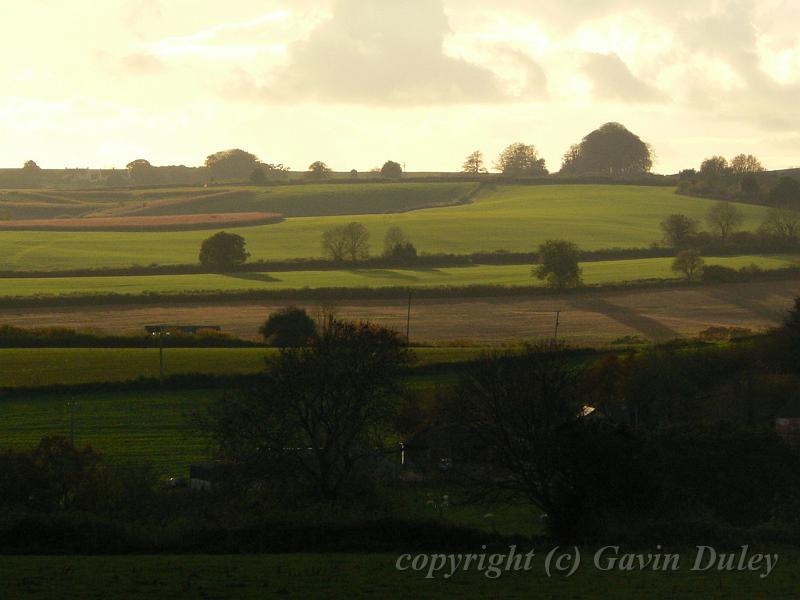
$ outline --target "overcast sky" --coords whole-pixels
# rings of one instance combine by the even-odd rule
[[[299,171],[318,158],[337,170],[367,170],[391,159],[406,163],[408,171],[458,171],[465,155],[478,148],[492,160],[509,142],[534,143],[554,171],[567,147],[604,122],[620,121],[656,148],[655,171],[667,173],[694,166],[710,154],[754,153],[771,169],[800,166],[800,0],[492,0],[224,0],[5,0],[1,22],[0,166],[18,166],[32,158],[42,167],[121,167],[137,157],[159,164],[200,165],[210,152],[238,146],[269,162],[282,162]]]

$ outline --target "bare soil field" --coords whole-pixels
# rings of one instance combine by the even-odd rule
[[[69,218],[27,219],[0,221],[0,229],[41,230],[76,231],[103,230],[117,231],[124,230],[164,230],[189,228],[196,229],[210,226],[214,227],[226,225],[252,225],[278,221],[283,216],[278,213],[256,212],[240,212],[236,213],[215,213],[145,216],[96,216]]]
[[[411,342],[497,344],[510,343],[553,335],[555,328],[555,311],[560,310],[558,336],[577,344],[602,345],[633,335],[644,341],[662,341],[682,337],[693,337],[711,326],[744,327],[758,333],[779,323],[800,293],[800,283],[793,281],[711,285],[692,288],[606,292],[592,295],[566,295],[561,297],[465,298],[411,300]],[[256,338],[258,329],[270,312],[290,304],[305,307],[313,317],[332,312],[341,318],[370,320],[405,332],[407,300],[404,296],[394,301],[346,301],[324,304],[306,301],[256,302],[135,307],[110,306],[0,310],[0,323],[29,327],[58,326],[114,332],[140,331],[145,324],[160,323],[220,325],[224,331],[247,338]]]

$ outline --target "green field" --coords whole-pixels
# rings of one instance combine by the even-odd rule
[[[124,381],[142,377],[159,377],[159,352],[157,347],[149,348],[0,348],[0,387],[22,387],[114,381]],[[165,375],[193,373],[216,374],[252,373],[264,369],[266,355],[275,354],[278,350],[271,348],[171,348],[167,346],[164,351],[164,365]],[[418,365],[449,363],[468,360],[477,356],[486,349],[480,347],[470,348],[419,348],[414,350]]]
[[[55,218],[87,216],[150,216],[237,212],[278,212],[288,216],[311,216],[399,212],[460,202],[479,185],[473,182],[442,183],[438,182],[414,183],[377,182],[353,184],[323,184],[215,187],[182,187],[105,190],[41,190],[14,190],[0,191],[0,229],[3,220]]]
[[[127,392],[93,392],[76,395],[60,394],[30,394],[0,398],[0,447],[33,447],[44,436],[59,435],[70,437],[74,431],[75,443],[89,444],[108,455],[113,460],[137,462],[150,461],[163,475],[183,475],[191,462],[208,457],[205,440],[192,425],[193,415],[199,414],[215,399],[222,395],[222,390],[198,390],[160,391],[147,390]]]
[[[207,457],[205,442],[192,427],[192,418],[225,392],[218,389],[204,390],[170,390],[106,391],[66,393],[7,393],[0,397],[0,447],[30,446],[46,435],[70,435],[74,431],[76,441],[90,444],[117,460],[152,461],[164,474],[184,472],[190,462]],[[33,348],[29,349],[0,349],[0,387],[35,386],[125,380],[141,376],[158,377],[158,348],[109,348],[63,349]],[[275,349],[247,348],[226,349],[166,348],[165,355],[165,374],[196,372],[209,373],[232,373],[255,372],[263,368],[265,354],[276,353]],[[449,363],[472,359],[486,350],[477,348],[420,348],[414,350],[418,365]],[[447,372],[435,375],[413,375],[406,380],[411,387],[425,387],[450,381]]]
[[[0,278],[0,296],[24,296],[66,294],[97,294],[101,293],[138,294],[145,292],[184,293],[199,291],[290,290],[308,288],[343,287],[422,287],[488,285],[523,286],[544,285],[542,281],[532,277],[530,265],[478,265],[467,267],[454,267],[407,269],[388,269],[314,270],[261,273],[131,276],[28,278]],[[671,270],[672,258],[642,259],[582,262],[584,282],[588,284],[603,284],[654,278],[665,279],[678,277]],[[706,264],[738,268],[754,264],[764,269],[774,269],[798,264],[797,257],[786,255],[749,255],[726,257],[707,257]]]
[[[646,247],[661,238],[659,222],[671,213],[683,213],[701,220],[714,201],[677,195],[672,188],[638,186],[584,185],[498,186],[496,191],[484,192],[470,204],[417,210],[394,214],[289,218],[278,224],[236,228],[236,232],[244,236],[253,260],[321,256],[320,244],[322,232],[329,227],[357,220],[367,227],[371,235],[373,254],[381,252],[383,235],[390,226],[400,225],[421,252],[465,253],[503,249],[511,251],[533,251],[544,239],[561,238],[573,241],[585,249],[620,247]],[[159,264],[196,263],[201,241],[209,236],[207,231],[169,232],[64,232],[0,231],[0,269],[38,270]],[[744,217],[743,229],[755,230],[767,212],[767,207],[741,204]]]
[[[555,574],[548,578],[545,568],[545,558],[552,545],[536,546],[530,570],[505,573],[495,580],[475,571],[457,573],[452,579],[425,579],[425,573],[395,570],[396,554],[340,554],[139,556],[9,556],[0,558],[0,598],[87,600],[107,598],[111,589],[115,598],[193,598],[246,599],[285,598],[303,600],[314,598],[453,598],[476,599],[494,598],[527,599],[534,598],[567,600],[597,598],[636,600],[655,599],[751,600],[762,598],[789,600],[797,598],[800,559],[796,549],[789,546],[757,547],[758,552],[778,553],[778,565],[769,577],[761,579],[758,572],[690,571],[696,549],[681,551],[680,570],[671,572],[641,570],[627,571],[600,571],[591,564],[595,549],[581,548],[581,566],[571,578]],[[652,549],[637,549],[622,547],[621,552],[656,552]],[[531,547],[519,547],[518,552],[527,552]]]
[[[456,203],[478,188],[476,183],[413,183],[318,184],[266,187],[237,187],[228,192],[186,199],[173,203],[168,201],[150,202],[146,206],[125,212],[137,215],[164,215],[235,212],[277,212],[289,217],[392,213]]]

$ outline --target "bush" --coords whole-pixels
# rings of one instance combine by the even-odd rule
[[[290,306],[271,314],[259,331],[267,345],[281,347],[298,347],[306,345],[316,334],[316,324],[304,309]]]

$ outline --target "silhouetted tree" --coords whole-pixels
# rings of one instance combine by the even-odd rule
[[[398,226],[391,226],[386,232],[384,238],[384,255],[389,255],[393,250],[397,246],[404,244],[408,241],[402,229]]]
[[[561,290],[571,287],[576,287],[582,285],[581,272],[578,262],[580,251],[577,245],[572,242],[561,240],[548,240],[538,248],[538,265],[533,267],[532,275],[542,280],[546,280],[549,286]]]
[[[495,164],[495,168],[500,171],[505,175],[512,177],[526,177],[543,176],[548,174],[545,164],[545,160],[539,157],[535,146],[517,142],[510,145],[503,150]]]
[[[250,180],[253,184],[260,185],[266,183],[267,179],[266,175],[262,167],[255,167],[250,175]]]
[[[730,168],[727,159],[722,156],[713,156],[706,159],[701,163],[700,172],[701,176],[708,179],[717,179],[730,173]]]
[[[722,241],[725,242],[733,231],[743,222],[743,215],[740,209],[730,202],[723,201],[719,201],[709,208],[706,215],[706,221],[711,228],[717,231]]]
[[[698,227],[698,221],[683,214],[671,214],[659,224],[663,233],[663,241],[671,247],[678,248],[685,246],[697,233]]]
[[[199,260],[202,265],[221,268],[234,268],[246,262],[249,254],[246,250],[246,243],[243,237],[237,234],[230,234],[223,231],[215,234],[203,241],[200,251]]]
[[[401,228],[397,226],[393,226],[388,229],[384,237],[384,257],[392,259],[396,261],[405,263],[414,261],[417,257],[417,252],[416,248],[407,238]]]
[[[232,149],[213,153],[206,158],[205,165],[215,180],[247,180],[259,162],[257,156],[239,149]]]
[[[381,176],[388,179],[397,179],[401,177],[403,173],[402,167],[399,163],[389,160],[384,163],[380,170]]]
[[[126,165],[131,182],[137,185],[152,183],[155,175],[155,169],[150,162],[144,159],[136,159]]]
[[[412,358],[403,340],[396,332],[368,324],[329,320],[305,348],[285,349],[273,360],[264,374],[263,381],[248,392],[228,397],[210,411],[209,429],[224,458],[248,465],[250,472],[269,481],[274,485],[281,485],[281,478],[298,481],[318,497],[332,504],[339,502],[345,493],[357,489],[370,472],[366,464],[381,459],[399,398],[403,392],[401,375]]]
[[[671,267],[672,271],[678,273],[683,274],[689,281],[694,280],[700,276],[704,265],[704,261],[697,250],[691,249],[679,252],[673,261]]]
[[[594,174],[612,177],[620,177],[638,175],[649,172],[653,162],[653,153],[651,147],[619,123],[610,122],[591,132],[577,145],[573,145],[563,157],[561,174]]]
[[[37,173],[41,171],[41,169],[36,162],[32,160],[29,160],[24,163],[23,168],[24,171]]]
[[[316,334],[316,324],[304,309],[290,306],[271,314],[267,320],[261,327],[259,331],[268,345],[280,347],[298,347],[306,345]]]
[[[472,174],[486,173],[487,170],[484,165],[483,153],[477,149],[466,158],[462,166],[462,172]]]
[[[765,170],[760,161],[754,156],[750,154],[740,154],[731,159],[729,167],[731,172],[735,174],[740,174],[761,172]]]
[[[308,169],[307,176],[312,179],[324,179],[329,177],[332,170],[331,168],[327,166],[324,162],[320,161],[315,161],[309,165]]]
[[[627,501],[636,502],[630,493],[632,481],[638,483],[640,479],[629,470],[625,457],[632,455],[627,447],[619,448],[616,433],[585,421],[581,389],[582,369],[564,346],[553,342],[528,347],[521,353],[495,354],[476,361],[462,374],[446,411],[448,420],[462,432],[471,450],[468,456],[454,464],[454,476],[463,483],[467,495],[484,501],[517,502],[524,499],[547,514],[551,533],[558,538],[592,535],[607,510],[616,510]]]
[[[334,261],[357,261],[366,259],[369,255],[369,234],[366,228],[358,222],[352,222],[348,224],[332,228],[323,233],[322,248],[326,257]]]
[[[791,242],[796,242],[800,233],[800,215],[795,211],[782,208],[770,208],[764,221],[761,226],[761,231],[766,234],[784,241]]]

